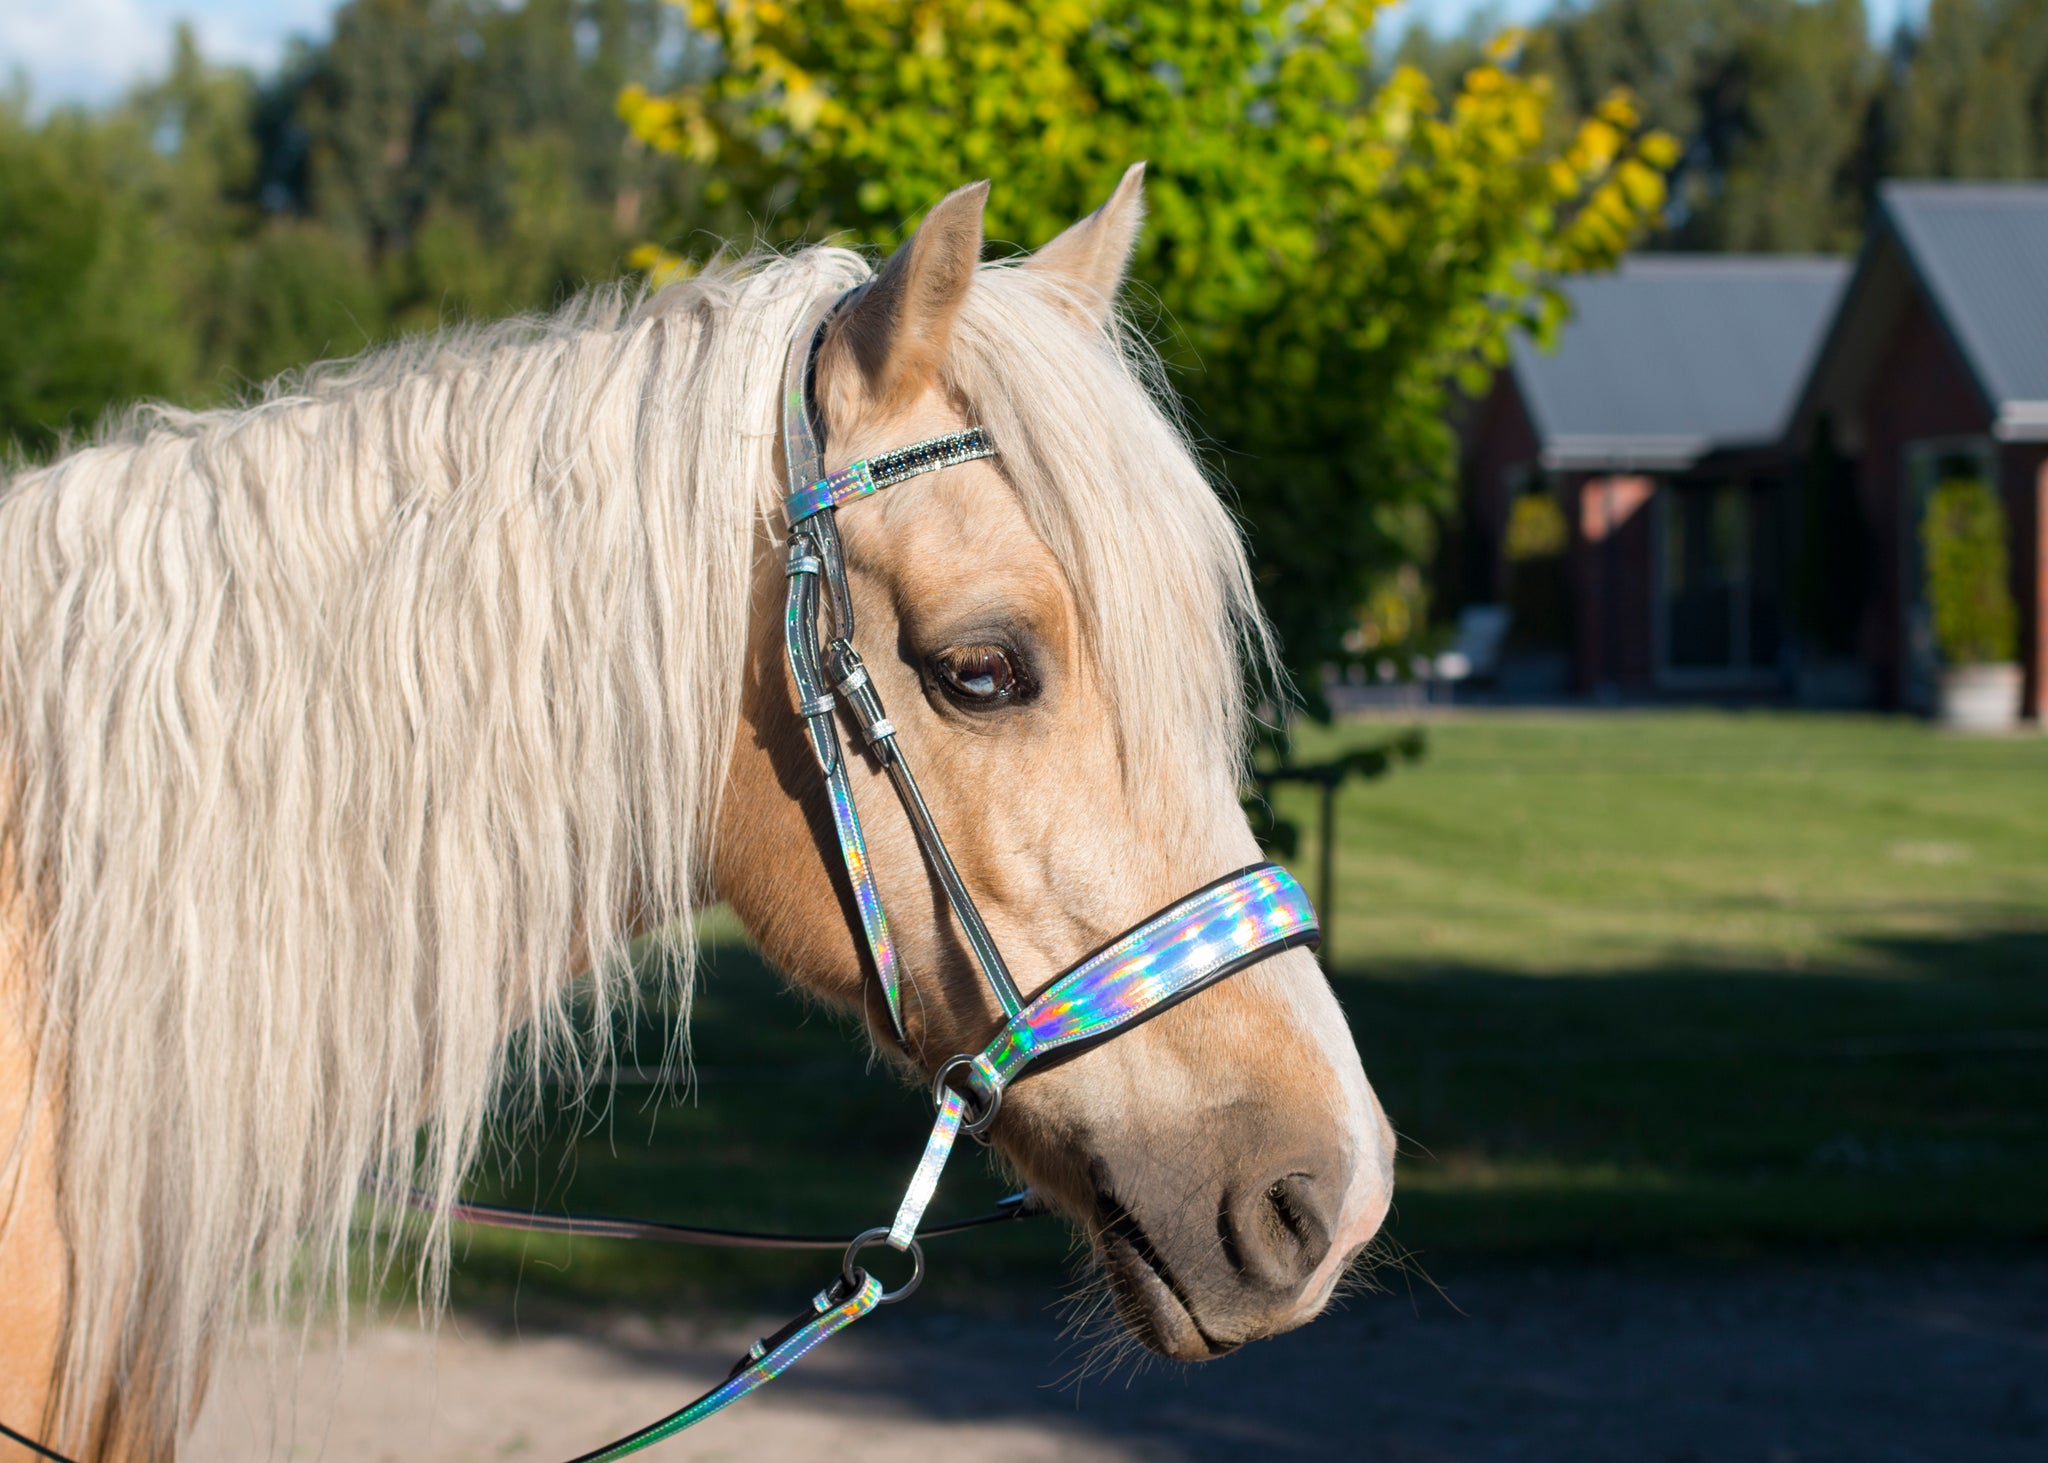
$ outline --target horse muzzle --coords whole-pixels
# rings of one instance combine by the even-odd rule
[[[1292,1033],[1275,1033],[1270,1004],[1278,990],[1312,981],[1319,995],[1327,991],[1311,956],[1303,950],[1274,959],[1256,988],[1226,983],[1114,1044],[1037,1078],[1018,1087],[1016,1122],[997,1139],[1086,1232],[1123,1325],[1154,1352],[1179,1360],[1203,1360],[1306,1323],[1324,1308],[1344,1272],[1385,1220],[1392,1192],[1394,1138],[1344,1028],[1325,1032],[1321,1020],[1286,1022]],[[1265,1038],[1257,1045],[1229,1037],[1255,1029]],[[1246,1020],[1256,1012],[1269,1018],[1254,1029]]]

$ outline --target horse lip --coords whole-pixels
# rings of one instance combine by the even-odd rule
[[[1179,1361],[1211,1360],[1238,1348],[1242,1342],[1220,1339],[1209,1334],[1133,1214],[1105,1192],[1098,1201],[1098,1249],[1112,1282],[1120,1317],[1149,1349]]]

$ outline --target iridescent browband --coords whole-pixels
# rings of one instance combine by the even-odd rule
[[[837,507],[921,474],[995,456],[996,449],[983,428],[971,427],[873,457],[856,461],[785,499],[786,516],[793,526],[829,507]]]

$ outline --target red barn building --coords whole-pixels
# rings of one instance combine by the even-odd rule
[[[1468,423],[1464,439],[1465,529],[1469,539],[1467,597],[1513,603],[1522,622],[1533,618],[1516,578],[1545,569],[1519,560],[1512,525],[1521,509],[1554,507],[1566,529],[1560,573],[1565,612],[1534,633],[1557,640],[1572,689],[1589,693],[1776,691],[1786,686],[1792,662],[1787,620],[1788,547],[1796,517],[1792,495],[1800,464],[1789,430],[1795,406],[1850,271],[1845,260],[1772,256],[1634,256],[1615,273],[1566,282],[1572,313],[1553,352],[1522,343]],[[1534,650],[1526,622],[1519,629],[1524,654]]]
[[[1553,353],[1522,344],[1466,424],[1464,458],[1467,599],[1516,600],[1516,505],[1536,494],[1563,524],[1558,580],[1569,613],[1546,618],[1578,692],[1805,694],[1830,681],[1815,671],[1851,669],[1862,699],[1897,709],[1927,710],[1939,666],[1923,584],[1919,529],[1931,489],[1958,476],[1977,476],[1997,489],[2006,509],[2027,717],[2048,714],[2048,184],[1891,183],[1880,190],[1866,246],[1856,262],[1775,256],[1637,256],[1614,274],[1567,283],[1573,312]],[[1846,513],[1815,510],[1838,497]]]
[[[1937,662],[1922,580],[1918,527],[1932,487],[1957,476],[1977,476],[1998,490],[2007,511],[2013,594],[2019,611],[2024,714],[2039,722],[2048,706],[2048,454],[2048,185],[1911,183],[1884,186],[1870,237],[1795,413],[1794,437],[1808,438],[1825,424],[1852,462],[1873,558],[1860,640],[1884,704],[1918,710],[1929,705]]]

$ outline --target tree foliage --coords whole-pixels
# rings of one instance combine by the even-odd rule
[[[1924,31],[1900,38],[1901,76],[1897,100],[1898,170],[1902,175],[2000,179],[2048,177],[2048,7],[2039,0],[1931,0]]]
[[[1672,179],[1672,205],[1661,243],[1686,249],[1823,251],[1852,248],[1859,232],[1873,161],[1874,128],[1885,71],[1884,58],[1870,45],[1863,0],[1596,0],[1558,9],[1532,36],[1532,65],[1560,79],[1562,95],[1577,106],[1625,81],[1637,87],[1646,116],[1684,141]]]
[[[1634,88],[1646,120],[1683,142],[1665,225],[1651,246],[1697,250],[1849,251],[1858,243],[1877,183],[1885,177],[2048,178],[2048,7],[2039,0],[1932,0],[1920,22],[1874,42],[1863,0],[1564,0],[1532,29],[1528,65],[1556,78],[1563,106],[1584,109],[1618,83]],[[1404,38],[1401,54],[1439,79],[1472,63],[1480,41],[1472,33],[1442,39],[1417,30]]]
[[[61,118],[41,129],[30,128],[17,105],[0,104],[0,444],[12,437],[32,447],[45,447],[61,433],[89,426],[108,401],[175,390],[190,374],[191,341],[183,331],[176,274],[156,246],[156,226],[149,198],[134,182],[154,162],[148,138],[138,127],[100,127],[76,118]]]
[[[550,302],[579,284],[617,272],[627,239],[651,223],[664,227],[675,220],[648,216],[648,168],[618,124],[614,105],[621,86],[646,75],[668,24],[656,0],[532,0],[513,8],[485,0],[352,0],[337,11],[331,41],[301,54],[273,87],[266,104],[277,117],[262,184],[272,206],[317,219],[364,254],[400,327],[429,328],[446,316],[494,316]]]
[[[690,170],[650,160],[618,122],[615,99],[628,80],[672,76],[696,62],[658,0],[533,0],[514,8],[483,0],[353,0],[337,9],[332,39],[299,50],[269,79],[207,63],[183,31],[168,74],[100,113],[64,110],[34,122],[20,97],[0,103],[0,435],[36,453],[92,425],[110,403],[143,395],[202,405],[311,360],[348,353],[397,332],[548,306],[583,283],[616,276],[641,231],[710,220],[694,195]]]
[[[1150,218],[1135,273],[1157,305],[1195,426],[1212,445],[1248,520],[1267,599],[1295,669],[1310,672],[1335,653],[1376,575],[1427,553],[1431,511],[1446,504],[1455,472],[1448,397],[1453,379],[1482,380],[1517,328],[1547,333],[1562,309],[1548,278],[1610,263],[1662,205],[1667,142],[1640,129],[1633,104],[1618,91],[1568,127],[1554,124],[1549,83],[1519,67],[1515,37],[1503,38],[1447,97],[1411,68],[1373,85],[1369,41],[1376,0],[1281,5],[1245,0],[1063,0],[833,0],[799,7],[751,0],[693,0],[691,26],[715,39],[723,64],[704,80],[665,95],[629,90],[622,109],[638,137],[701,164],[782,239],[839,234],[886,248],[948,188],[991,175],[990,235],[1023,245],[1042,241],[1101,201],[1130,161],[1148,161]]]

